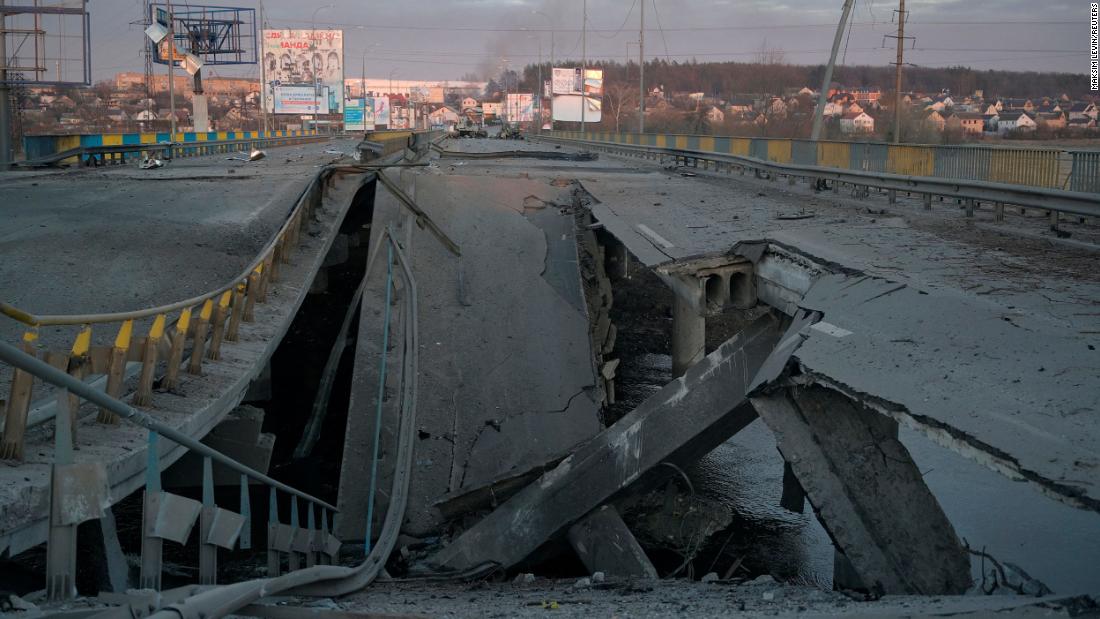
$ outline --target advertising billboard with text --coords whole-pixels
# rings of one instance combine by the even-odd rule
[[[327,91],[328,96],[320,96],[318,114],[338,114],[343,112],[344,73],[343,36],[342,30],[264,30],[262,49],[266,83],[268,110],[277,113],[301,113],[300,98],[304,88],[319,92]],[[293,96],[295,101],[280,101],[280,96]]]

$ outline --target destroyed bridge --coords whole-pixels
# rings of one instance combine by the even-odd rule
[[[0,586],[34,613],[74,616],[300,616],[287,609],[320,598],[359,599],[363,609],[446,614],[371,592],[427,590],[444,582],[528,584],[544,575],[596,583],[689,579],[730,584],[771,576],[862,596],[869,612],[897,596],[938,596],[945,608],[1002,609],[1100,592],[1094,563],[1100,549],[1100,198],[1087,155],[1055,151],[874,145],[682,136],[547,132],[516,141],[452,138],[437,132],[380,132],[366,135],[234,144],[139,167],[123,147],[60,156],[0,177],[0,387],[4,394],[0,449]],[[783,574],[758,548],[799,538],[803,565]],[[63,167],[76,156],[106,165]],[[259,146],[264,156],[225,155]],[[504,617],[524,608],[497,601]]]

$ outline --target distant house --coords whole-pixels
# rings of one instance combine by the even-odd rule
[[[1025,112],[1019,111],[1012,111],[1008,112],[1003,112],[999,115],[998,128],[998,132],[1005,133],[1017,130],[1024,131],[1028,131],[1036,129],[1037,125],[1034,119]]]
[[[498,118],[500,115],[503,107],[501,102],[489,102],[487,101],[482,104],[483,113],[486,120]]]
[[[134,120],[140,122],[149,122],[157,120],[157,114],[150,110],[143,110],[134,115]]]
[[[1045,129],[1052,130],[1062,129],[1066,127],[1066,116],[1060,113],[1040,113],[1042,112],[1036,114],[1036,121],[1039,126]]]
[[[924,119],[925,124],[940,132],[944,131],[946,124],[946,119],[940,112],[933,109]]]
[[[844,115],[844,108],[843,104],[839,103],[831,102],[827,102],[823,112],[825,116],[830,116],[835,117]]]
[[[870,133],[874,131],[874,118],[862,111],[857,113],[850,112],[843,115],[840,119],[840,128],[842,133],[847,134],[853,134]]]
[[[729,103],[728,109],[731,114],[743,116],[754,110],[754,100],[750,97],[746,97],[734,96]]]
[[[460,118],[460,114],[452,108],[448,106],[440,106],[429,113],[429,121],[432,126],[444,126],[450,124],[454,124],[458,122]],[[462,102],[465,104],[465,100]]]
[[[870,105],[876,102],[881,98],[882,94],[881,90],[878,88],[854,88],[851,92],[857,102],[866,105]]]
[[[471,97],[465,97],[461,102],[461,107],[463,110],[477,108],[479,104],[477,100]]]
[[[721,124],[725,119],[725,115],[721,109],[712,105],[706,113],[706,117],[709,123],[714,124]]]
[[[866,111],[858,102],[853,102],[843,111],[846,113],[853,113],[857,114],[862,113]]]
[[[1071,119],[1067,121],[1067,129],[1078,131],[1089,130],[1096,128],[1096,121],[1087,117],[1082,118]]]
[[[963,112],[952,115],[948,122],[949,126],[958,126],[965,134],[972,135],[979,135],[983,132],[984,126],[984,120],[981,114],[969,112]]]
[[[999,113],[994,113],[992,114],[983,114],[983,130],[986,132],[997,132],[999,121]]]
[[[1072,120],[1084,118],[1089,118],[1093,120],[1097,120],[1098,114],[1097,106],[1092,103],[1086,102],[1077,102],[1069,107],[1068,115],[1068,119]]]

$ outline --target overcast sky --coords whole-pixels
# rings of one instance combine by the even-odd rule
[[[317,28],[343,28],[348,77],[360,75],[363,52],[367,53],[366,76],[417,79],[456,79],[466,73],[498,72],[503,58],[513,65],[537,61],[540,41],[547,61],[551,52],[551,28],[556,59],[581,58],[582,0],[310,0],[264,0],[268,28],[310,28],[314,14]],[[788,63],[825,63],[843,0],[588,0],[588,57],[597,58],[637,58],[639,5],[646,3],[646,57],[676,60],[753,60],[763,48],[782,51]],[[922,66],[965,65],[981,69],[1030,70],[1084,73],[1088,71],[1088,1],[1079,0],[909,0],[906,34],[915,37],[905,61]],[[142,0],[91,0],[93,77],[103,80],[122,70],[141,70],[142,29],[129,23],[140,19]],[[851,29],[841,50],[845,64],[884,65],[894,61],[893,41],[882,36],[897,31],[893,13],[898,3],[885,0],[856,0]],[[257,76],[258,67],[220,68],[213,74]],[[259,1],[240,0],[240,6],[259,8]],[[216,0],[209,4],[234,5],[233,0]]]

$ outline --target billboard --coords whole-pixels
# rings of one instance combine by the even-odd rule
[[[269,100],[273,102],[273,112],[277,114],[297,114],[297,115],[318,113],[319,107],[317,103],[319,96],[313,85],[307,86],[278,86],[274,88],[273,95]]]
[[[533,122],[535,119],[534,105],[535,99],[534,95],[530,94],[521,93],[519,94],[508,94],[505,101],[503,116],[508,122]]]
[[[483,102],[482,107],[483,115],[490,116],[499,117],[502,109],[502,104],[498,102]]]
[[[383,125],[388,127],[390,123],[390,112],[389,97],[377,97],[373,99],[374,121],[376,125]]]
[[[578,94],[582,92],[582,83],[584,92],[590,96],[602,97],[603,91],[603,69],[587,69],[584,73],[584,79],[581,78],[582,68],[553,68],[551,83],[551,92],[556,95]]]
[[[344,127],[346,131],[366,131],[364,113],[364,103],[363,99],[346,99],[344,103]]]
[[[553,98],[553,120],[568,122],[581,122],[581,101],[587,101],[587,107],[584,111],[584,121],[593,123],[600,122],[602,118],[601,99],[576,95],[558,95]]]
[[[280,101],[281,96],[301,97],[302,88],[308,88],[312,98],[314,90],[321,92],[320,101],[309,104],[321,114],[337,114],[343,112],[344,73],[343,34],[341,30],[263,30],[262,51],[266,82],[265,86],[268,111],[277,113],[301,113],[301,101]],[[294,112],[280,111],[280,109],[294,109]]]
[[[578,75],[580,70],[572,68],[553,68],[551,83],[552,87],[551,92],[556,95],[559,94],[570,94],[578,92],[577,81]]]

